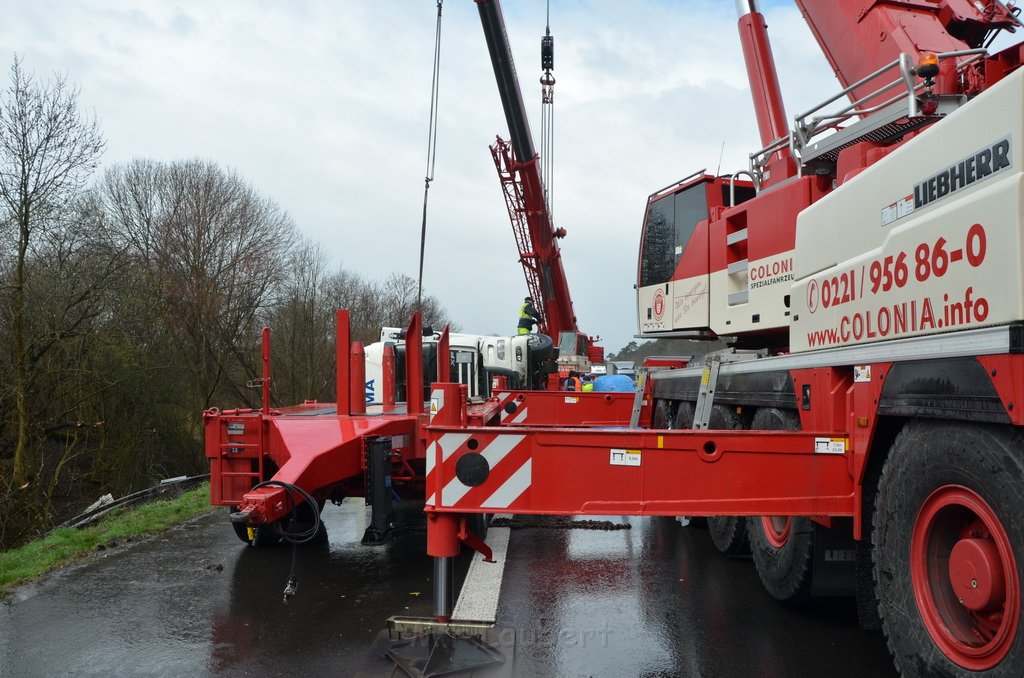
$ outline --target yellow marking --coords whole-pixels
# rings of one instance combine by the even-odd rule
[[[657,447],[660,449],[664,447],[664,437],[660,435],[658,437]]]

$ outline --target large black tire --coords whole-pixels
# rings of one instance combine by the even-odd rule
[[[889,647],[902,674],[911,677],[1024,677],[1024,625],[1021,596],[1024,579],[1024,435],[1006,426],[966,425],[962,423],[914,420],[907,424],[896,439],[884,465],[876,499],[874,522],[874,552],[879,610]]]
[[[280,544],[282,540],[279,534],[274,530],[273,526],[265,526],[252,528],[251,539],[248,525],[231,522],[231,525],[236,535],[241,541],[250,546],[267,547],[274,546]],[[229,507],[229,513],[235,509]]]
[[[694,414],[694,403],[687,401],[680,401],[677,406],[676,413],[673,419],[672,428],[682,430],[693,428]]]
[[[477,537],[482,540],[486,540],[489,524],[492,514],[487,514],[480,513],[476,514],[471,514],[467,516],[467,529]]]
[[[317,522],[317,530],[310,540],[301,545],[320,546],[329,544],[329,536],[325,525],[322,520],[318,520],[314,518],[312,505],[306,502],[301,502],[294,510],[292,523],[288,527],[289,532],[300,532],[312,529],[314,522]],[[322,500],[317,500],[317,518],[321,515],[326,502]]]
[[[746,518],[734,516],[715,516],[707,518],[707,523],[712,542],[721,553],[733,557],[744,557],[750,555],[750,545],[747,532]],[[734,407],[723,405],[713,405],[709,421],[709,430],[738,430],[743,428],[743,419]],[[689,415],[692,424],[693,415],[692,410]]]
[[[548,372],[557,371],[554,358],[554,346],[552,338],[548,335],[536,333],[529,335],[528,345],[530,373],[528,377],[529,387],[535,390],[543,390],[547,388]]]
[[[795,517],[755,516],[747,519],[751,553],[759,576],[765,589],[777,600],[789,602],[799,602],[810,598],[813,572],[814,546],[814,524],[806,517]],[[800,419],[795,411],[769,407],[758,409],[751,423],[751,430],[800,430]]]
[[[814,524],[806,517],[795,517],[754,516],[747,518],[751,552],[756,569],[764,587],[772,597],[785,602],[801,602],[810,598],[813,573],[814,539]]]
[[[671,429],[681,430],[692,429],[694,418],[694,403],[687,401],[678,401],[671,425]],[[704,529],[708,529],[708,519],[704,517],[689,517],[687,527],[691,527]]]
[[[251,543],[248,527],[231,521],[228,522],[232,527],[237,537],[243,542],[247,544]],[[234,507],[228,507],[228,511],[229,515],[234,512]]]
[[[707,527],[713,544],[722,554],[733,557],[741,557],[750,555],[750,546],[748,538],[745,518],[735,516],[709,516],[707,520]]]
[[[651,429],[667,429],[671,428],[671,411],[670,402],[666,400],[660,399],[655,402],[652,414],[651,425]]]

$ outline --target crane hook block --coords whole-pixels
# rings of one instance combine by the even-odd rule
[[[554,46],[554,37],[550,35],[543,35],[541,41],[541,58],[542,70],[547,71],[553,70]]]

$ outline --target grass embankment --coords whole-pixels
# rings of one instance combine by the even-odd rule
[[[115,510],[96,525],[80,529],[60,528],[41,539],[0,554],[0,596],[9,593],[13,588],[50,570],[70,563],[112,542],[136,536],[158,533],[191,517],[212,510],[209,501],[209,487],[208,482],[186,492],[174,499],[155,501],[138,507]]]

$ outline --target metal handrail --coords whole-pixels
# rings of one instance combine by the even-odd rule
[[[793,157],[798,159],[814,138],[827,131],[839,129],[843,123],[854,117],[864,117],[885,109],[906,97],[909,118],[920,116],[917,93],[925,87],[924,82],[915,82],[914,66],[908,54],[901,53],[899,58],[857,81],[826,100],[794,118],[791,132],[785,136],[777,138],[761,149],[750,154],[750,173],[759,187],[767,160],[771,155],[788,147]],[[899,69],[899,78],[881,85],[867,95],[862,96],[836,111],[818,115],[823,109],[850,94],[855,90],[879,78],[894,69]],[[974,63],[989,55],[988,50],[983,48],[936,53],[939,59],[969,57],[957,65],[957,72],[961,73]],[[882,102],[866,107],[867,102],[901,86],[905,89]]]
[[[748,175],[754,185],[755,193],[760,192],[760,178],[751,172],[746,170],[739,170],[731,175],[729,185],[730,207],[734,207],[736,205],[735,196],[735,182],[737,177],[741,175]]]
[[[897,59],[844,89],[834,96],[817,106],[794,118],[794,132],[799,134],[798,147],[805,146],[815,136],[824,130],[831,129],[852,117],[870,115],[891,105],[903,97],[903,92],[883,102],[867,108],[858,108],[868,101],[902,84],[906,87],[909,113],[914,116],[917,112],[916,93],[924,87],[924,83],[914,83],[913,65],[908,55],[902,54]],[[894,68],[898,68],[900,72],[899,78],[878,88],[869,94],[861,97],[838,111],[812,118],[808,123],[806,119],[843,97]],[[956,67],[960,73],[975,62],[988,55],[988,49],[974,49],[937,53],[939,60],[954,57],[970,56]],[[820,125],[825,121],[829,121],[828,125]]]

